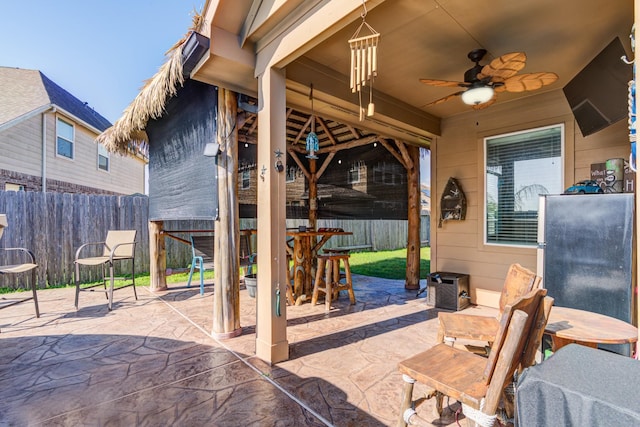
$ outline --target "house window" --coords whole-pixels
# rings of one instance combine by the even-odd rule
[[[5,191],[25,191],[25,189],[24,185],[17,184],[11,183],[5,183]]]
[[[110,165],[110,159],[109,154],[107,150],[102,144],[98,144],[98,168],[105,171],[109,171]]]
[[[485,240],[486,244],[533,246],[537,244],[537,235],[539,194],[558,194],[562,192],[562,156],[564,128],[562,124],[514,133],[485,138]]]
[[[348,173],[348,183],[352,184],[353,183],[359,183],[360,181],[360,171],[362,164],[363,166],[362,162],[358,162],[358,163],[352,165],[349,170]]]
[[[285,182],[289,183],[295,181],[297,173],[297,169],[294,167],[289,167],[288,169],[287,167]]]
[[[56,147],[56,152],[58,156],[66,157],[70,159],[74,159],[74,129],[73,125],[64,121],[60,119],[57,119],[57,123],[56,130],[57,134]]]
[[[374,167],[373,172],[373,176],[374,182],[379,184],[394,185],[398,185],[403,183],[403,170],[400,169],[399,165],[397,165],[386,163],[379,163]]]
[[[248,189],[250,185],[250,172],[249,170],[245,170],[240,172],[240,181],[239,185],[240,189]]]

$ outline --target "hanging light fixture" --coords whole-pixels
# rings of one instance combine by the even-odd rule
[[[316,133],[315,132],[315,118],[313,104],[313,86],[311,83],[310,88],[309,98],[311,101],[311,130],[307,136],[306,141],[306,149],[309,154],[306,157],[310,159],[318,159],[316,152],[319,148],[319,141]]]
[[[463,102],[468,105],[478,105],[487,102],[492,99],[494,95],[494,91],[492,87],[486,85],[481,82],[474,82],[466,91],[462,93],[461,97]]]

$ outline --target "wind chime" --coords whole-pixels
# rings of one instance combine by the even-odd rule
[[[310,159],[316,159],[318,158],[315,152],[319,149],[319,141],[316,133],[315,132],[315,117],[313,103],[313,86],[311,83],[309,98],[311,102],[311,130],[307,136],[306,141],[306,149],[309,154],[306,157]]]
[[[373,116],[375,108],[372,97],[373,82],[377,74],[377,62],[378,44],[380,36],[365,20],[367,13],[365,2],[363,1],[363,5],[364,11],[362,15],[362,22],[352,37],[349,41],[351,56],[351,62],[350,85],[352,93],[358,92],[359,104],[359,120],[363,121],[365,116]],[[362,89],[366,86],[369,81],[369,103],[366,112],[362,105]],[[360,36],[360,32],[365,27],[372,34]]]

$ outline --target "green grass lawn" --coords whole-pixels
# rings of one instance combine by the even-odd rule
[[[371,252],[358,252],[352,253],[349,262],[353,273],[374,277],[402,280],[406,278],[406,249],[400,249],[396,250]],[[420,252],[421,256],[420,265],[420,277],[423,278],[428,274],[430,267],[430,247],[423,247]]]
[[[406,278],[406,249],[399,249],[395,250],[370,252],[372,251],[358,252],[351,253],[350,262],[351,269],[354,274],[359,274],[374,277],[390,279],[402,280]],[[421,247],[420,273],[420,277],[423,278],[428,274],[430,267],[430,247]],[[168,284],[175,283],[186,282],[188,278],[188,271],[174,274],[167,276],[166,279]],[[149,274],[136,275],[136,285],[141,286],[148,286],[150,282],[150,278]],[[199,286],[199,272],[195,271],[192,280],[192,286]],[[214,276],[214,272],[210,270],[205,272],[205,280],[211,280]],[[15,292],[16,290],[5,288],[0,288],[0,294]],[[68,285],[48,285],[47,288],[53,288],[64,287]],[[92,284],[87,284],[83,286],[89,286]]]

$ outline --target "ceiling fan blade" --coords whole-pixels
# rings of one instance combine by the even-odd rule
[[[465,91],[460,91],[455,93],[454,93],[442,98],[436,100],[429,103],[425,105],[425,107],[430,106],[437,105],[445,102],[451,99],[461,95]]]
[[[513,52],[501,56],[495,59],[483,67],[481,72],[477,76],[478,79],[482,79],[490,77],[492,81],[497,82],[502,81],[514,75],[526,66],[526,54],[523,52]]]
[[[462,82],[442,80],[428,79],[420,79],[420,82],[424,83],[428,85],[442,87],[467,87],[469,83]]]
[[[503,90],[510,92],[519,92],[535,90],[539,89],[543,86],[554,83],[558,78],[557,74],[550,72],[540,72],[536,73],[530,73],[512,76],[504,81]]]

